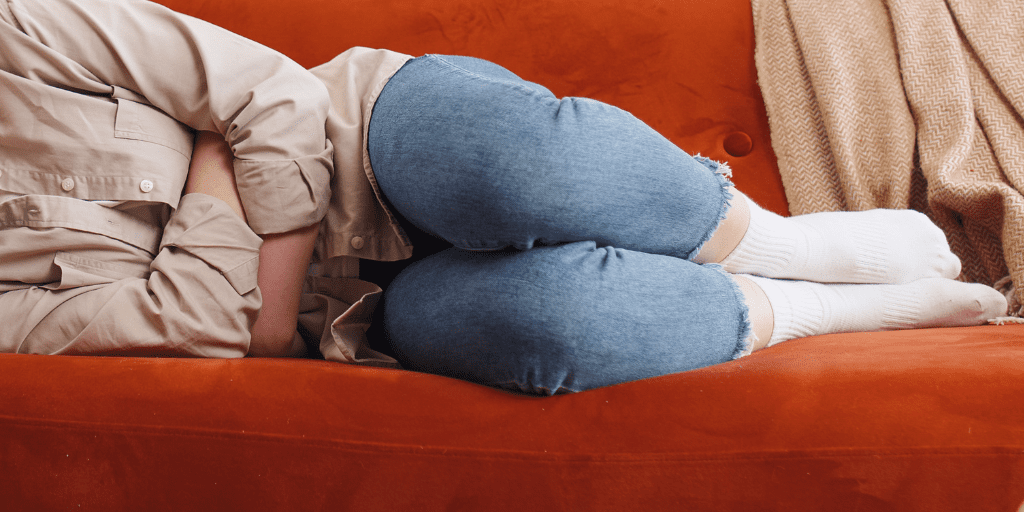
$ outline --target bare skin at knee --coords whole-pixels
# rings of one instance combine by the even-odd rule
[[[694,259],[695,263],[720,263],[737,247],[744,236],[750,223],[750,213],[749,206],[743,198],[742,193],[730,186],[729,191],[733,198],[728,211],[711,237],[703,246]],[[770,340],[774,327],[773,311],[766,295],[754,282],[741,276],[731,275],[742,292],[749,311],[749,318],[754,337],[750,350],[755,351],[764,348]]]
[[[752,281],[742,276],[731,275],[744,295],[745,302],[748,307],[748,317],[751,324],[751,329],[754,336],[750,347],[752,352],[766,347],[770,340],[774,330],[774,313],[767,296],[762,289]]]
[[[703,245],[694,260],[698,263],[721,263],[739,244],[746,232],[750,222],[750,212],[748,203],[740,196],[743,194],[731,187],[729,189],[733,198],[725,218],[721,221],[709,240]]]
[[[258,285],[262,294],[263,304],[259,315],[251,330],[252,335],[248,356],[279,357],[304,355],[306,349],[296,334],[296,328],[301,290],[320,226],[314,225],[285,233],[261,235],[262,241],[258,274]],[[231,150],[221,135],[213,132],[199,132],[197,136],[184,193],[203,193],[217,198],[228,204],[242,219],[246,218],[235,180]]]
[[[874,210],[866,212],[827,212],[800,217],[800,222],[793,222],[759,208],[738,191],[732,190],[734,199],[726,216],[693,260],[698,263],[721,263],[738,285],[748,308],[753,336],[751,351],[794,338],[821,334],[944,326],[976,325],[1005,311],[1005,298],[991,288],[952,281],[960,270],[960,262],[950,251],[942,232],[924,216],[916,212],[895,210]],[[836,264],[851,254],[864,256],[865,261],[885,261],[884,272],[878,273],[878,265],[862,269],[853,264]],[[870,244],[860,245],[856,241],[865,229],[876,235],[888,235],[881,251]],[[773,266],[787,250],[790,256],[783,267]],[[804,250],[802,261],[790,258],[798,249]],[[801,311],[800,322],[793,322],[793,310]],[[787,239],[810,244],[799,248],[795,242],[786,246]],[[785,316],[776,317],[774,303]],[[766,231],[776,238],[765,243]],[[751,233],[755,234],[750,243],[744,241]],[[771,265],[758,265],[767,260]]]

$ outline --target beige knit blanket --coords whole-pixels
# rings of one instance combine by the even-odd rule
[[[1011,310],[1020,316],[1024,289],[1024,151],[1024,0],[752,0],[756,39],[756,64],[791,214],[878,208],[913,208],[927,213],[946,233],[953,250],[964,262],[963,280],[996,285],[1012,295]]]

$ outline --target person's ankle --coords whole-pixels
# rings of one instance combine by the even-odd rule
[[[704,244],[692,260],[697,263],[720,263],[735,250],[745,235],[750,223],[750,207],[748,198],[733,187],[728,187],[728,191],[732,197],[725,217],[719,223],[712,235]]]
[[[743,298],[748,309],[748,319],[750,323],[750,352],[756,351],[767,347],[772,337],[774,326],[774,316],[772,307],[765,292],[756,284],[746,276],[738,275],[731,275],[743,294]]]

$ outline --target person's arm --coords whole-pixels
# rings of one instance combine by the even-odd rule
[[[200,136],[185,192],[203,192],[226,201],[263,239],[258,278],[264,306],[252,329],[251,355],[292,355],[299,293],[318,227],[330,199],[331,148],[324,129],[330,101],[325,86],[309,72],[277,52],[205,22],[173,12],[157,4],[135,0],[0,0],[9,4],[15,23],[1,23],[3,50],[0,55],[0,69],[56,87],[86,94],[105,95],[148,103],[194,129],[219,133]]]
[[[314,225],[285,233],[262,235],[263,243],[260,249],[257,281],[262,295],[262,306],[252,329],[248,356],[280,357],[302,355],[306,348],[295,336],[301,290],[318,231],[318,223]],[[216,197],[226,203],[244,220],[245,214],[240,201],[231,165],[232,158],[230,150],[222,136],[214,132],[201,131],[197,135],[184,193],[202,193]]]
[[[325,86],[304,68],[277,52],[208,23],[171,11],[157,4],[135,0],[0,0],[8,3],[22,33],[5,38],[0,68],[59,87],[106,93],[129,98],[137,96],[194,129],[219,132],[231,147],[238,191],[251,227],[259,234],[282,233],[314,225],[324,216],[330,195],[329,181],[333,168],[330,145],[324,128],[330,102]]]

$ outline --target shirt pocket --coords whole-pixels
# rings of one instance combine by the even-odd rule
[[[190,128],[151,106],[122,98],[115,98],[117,105],[114,130],[115,138],[134,140],[154,143],[173,150],[179,153],[187,159],[191,158],[194,140],[194,133]]]

